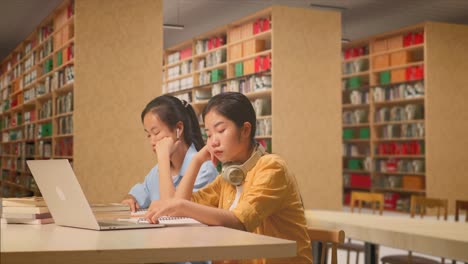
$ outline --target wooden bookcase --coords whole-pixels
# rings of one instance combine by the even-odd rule
[[[227,91],[243,92],[252,102],[257,114],[257,140],[266,146],[269,151],[282,155],[291,167],[297,178],[306,208],[341,209],[341,190],[339,149],[340,115],[340,94],[335,88],[339,83],[340,58],[339,60],[341,25],[340,14],[336,12],[323,11],[273,6],[198,36],[165,50],[163,72],[163,92],[190,101],[199,115],[213,95]]]
[[[33,159],[66,158],[73,162],[73,103],[74,81],[74,6],[72,1],[66,1],[61,4],[22,42],[0,63],[0,100],[1,106],[0,115],[2,136],[0,145],[1,161],[0,195],[5,196],[19,196],[38,195],[39,191],[26,165],[26,160]]]
[[[52,54],[47,58],[53,58],[54,62],[52,71],[46,74],[39,73],[34,82],[20,90],[19,83],[22,77],[31,70],[24,71],[23,67],[31,52],[25,54],[25,45],[34,38],[40,28],[54,20],[71,1],[67,0],[43,21],[34,32],[13,51],[1,64],[2,73],[0,77],[2,96],[5,91],[7,100],[15,96],[23,98],[30,86],[37,85],[60,70],[65,66],[55,66],[58,52],[56,47],[74,45],[74,57],[65,65],[74,65],[75,73],[74,81],[30,101],[19,101],[17,106],[3,110],[0,117],[3,123],[6,118],[10,119],[17,113],[36,111],[36,121],[30,123],[36,125],[34,136],[37,131],[37,126],[45,122],[52,122],[52,137],[33,137],[33,140],[1,141],[1,151],[2,173],[6,171],[0,182],[2,189],[7,188],[12,196],[21,195],[38,194],[36,189],[26,188],[20,180],[24,177],[32,178],[26,169],[16,170],[7,165],[9,160],[15,160],[59,158],[67,158],[72,161],[75,173],[88,200],[95,203],[120,201],[136,182],[140,182],[156,162],[144,135],[140,118],[141,111],[150,100],[161,93],[162,43],[162,0],[124,0],[102,1],[74,0],[74,15],[70,17],[62,28],[69,28],[70,36],[62,41],[62,45],[55,45]],[[51,142],[52,155],[23,155],[14,151],[13,144],[33,142],[37,152],[40,142]],[[57,106],[56,99],[72,91],[73,111],[60,112]],[[73,131],[64,131],[60,134],[59,120],[70,116],[73,121]],[[52,115],[39,120],[39,112],[48,99],[52,99]],[[72,152],[63,155],[60,142],[66,139],[73,140]],[[2,128],[2,134],[14,130],[24,131],[28,124]],[[57,30],[61,28],[54,25],[51,39],[59,35]],[[16,71],[7,69],[10,62],[10,69],[21,68],[15,77],[9,77]],[[39,51],[43,45],[39,43],[33,50]],[[6,100],[2,97],[2,106]],[[34,67],[41,67],[37,62]]]
[[[467,198],[468,179],[464,178],[467,156],[462,150],[468,146],[466,141],[461,135],[468,127],[461,118],[468,110],[463,98],[468,97],[468,90],[459,88],[467,83],[462,69],[466,69],[467,62],[459,59],[467,57],[468,51],[460,47],[468,41],[468,26],[428,22],[423,23],[349,43],[343,46],[342,80],[343,146],[343,181],[344,203],[349,204],[349,193],[354,190],[380,192],[385,194],[386,210],[408,211],[410,195],[419,195],[449,199],[451,206],[455,199]],[[452,49],[442,43],[451,43]]]

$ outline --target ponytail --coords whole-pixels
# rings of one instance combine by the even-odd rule
[[[187,113],[188,123],[187,121],[188,126],[186,130],[185,128],[186,133],[184,134],[184,138],[186,142],[192,142],[197,150],[198,151],[202,148],[203,148],[205,144],[202,137],[201,130],[198,119],[194,110],[192,106],[188,103],[184,101],[184,105]]]

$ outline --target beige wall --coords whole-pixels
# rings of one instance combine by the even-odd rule
[[[273,92],[272,96],[273,128],[273,151],[283,156],[295,173],[306,208],[337,209],[342,208],[342,186],[341,165],[342,161],[341,144],[341,95],[340,91],[341,83],[341,64],[340,60],[341,46],[341,17],[339,12],[323,11],[282,7],[273,7],[272,64]]]
[[[468,200],[468,92],[468,79],[467,75],[468,65],[468,26],[438,23],[430,23],[425,27],[426,33],[426,99],[425,103],[426,119],[426,169],[427,173],[426,184],[427,197],[449,199],[449,211],[454,212],[456,199]]]
[[[75,77],[74,146],[74,169],[88,199],[92,202],[104,202],[119,201],[137,181],[141,181],[155,163],[154,157],[146,141],[140,119],[140,114],[146,103],[161,93],[162,49],[162,0],[99,0],[75,0],[75,7]]]

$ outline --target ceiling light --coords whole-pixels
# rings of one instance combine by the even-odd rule
[[[174,24],[163,24],[163,28],[166,29],[175,29],[180,30],[184,29],[184,25]]]
[[[348,9],[346,7],[334,6],[327,5],[313,4],[308,5],[313,8],[329,10],[344,11]]]

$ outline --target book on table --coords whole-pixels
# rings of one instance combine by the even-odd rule
[[[1,218],[1,223],[14,224],[44,224],[53,223],[54,221],[44,200],[42,197],[26,197],[24,198],[6,198],[2,199]]]
[[[52,218],[52,217],[49,211],[46,213],[23,213],[2,213],[1,218],[12,218],[31,219],[41,219]]]
[[[8,207],[3,207],[2,210],[2,214],[9,213],[28,214],[39,214],[48,213],[49,211],[50,210],[46,207],[36,207],[16,206],[10,206]]]
[[[46,207],[46,203],[42,197],[38,197],[34,196],[33,197],[15,198],[2,198],[2,203],[1,203],[3,207]]]
[[[1,221],[2,223],[11,224],[34,224],[32,225],[47,224],[54,223],[54,222],[53,218],[35,219],[16,218],[2,218]]]

